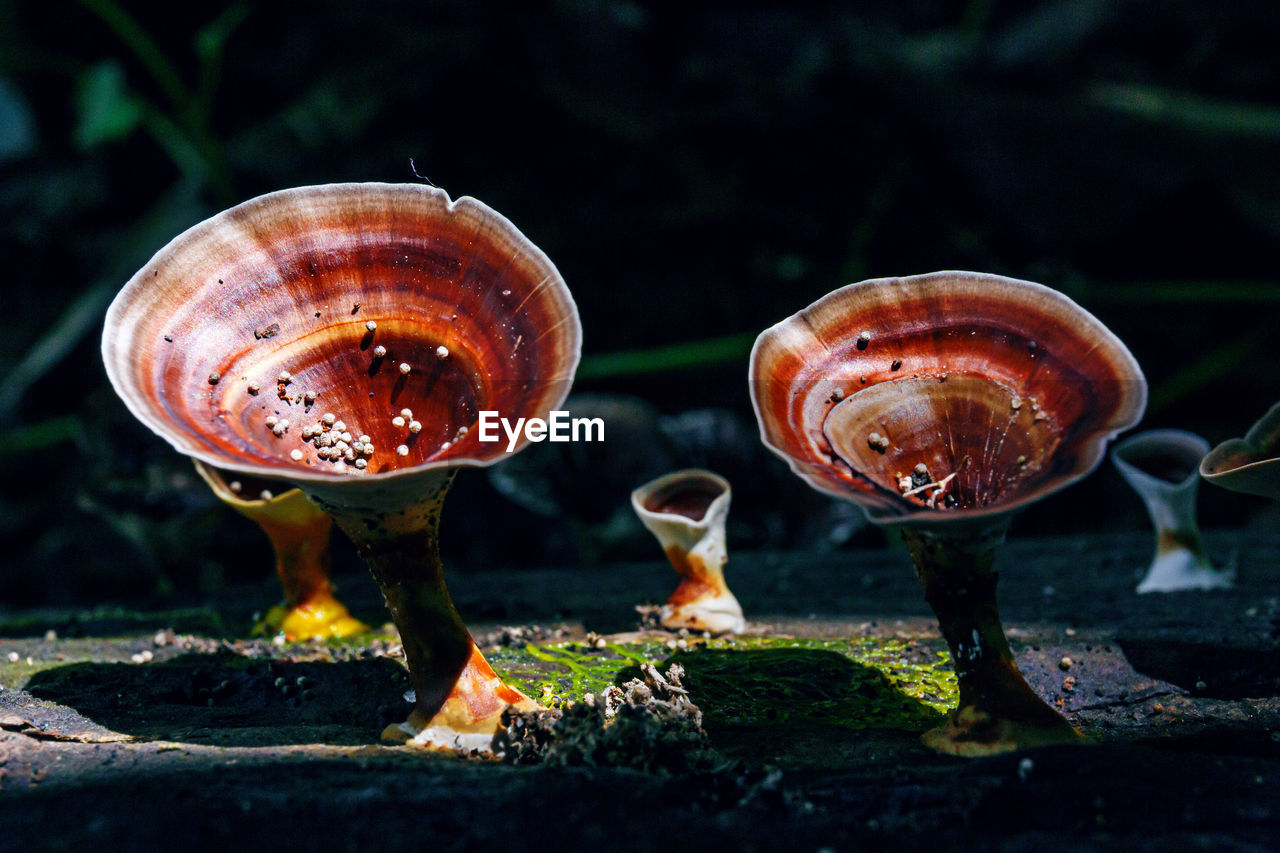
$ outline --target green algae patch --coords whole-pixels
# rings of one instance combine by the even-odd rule
[[[499,675],[549,706],[562,705],[636,676],[641,663],[651,663],[661,668],[677,662],[685,669],[684,683],[709,726],[832,725],[851,729],[888,728],[922,731],[937,725],[958,700],[958,687],[947,655],[905,640],[875,637],[838,639],[740,637],[731,639],[689,640],[686,648],[672,652],[664,638],[610,643],[595,649],[581,643],[531,644],[522,649],[506,648],[494,651],[487,657]]]
[[[570,701],[580,701],[588,694],[597,694],[609,685],[617,683],[624,672],[634,673],[642,663],[660,665],[672,656],[665,640],[653,639],[621,643],[606,643],[602,649],[589,649],[584,643],[574,642],[546,644],[529,644],[522,648],[505,647],[486,653],[486,659],[502,678],[549,707],[561,706]]]

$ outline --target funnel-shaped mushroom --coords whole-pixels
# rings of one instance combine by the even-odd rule
[[[1162,592],[1195,589],[1229,588],[1232,584],[1231,573],[1216,570],[1206,554],[1196,519],[1196,499],[1199,483],[1198,464],[1210,447],[1202,437],[1182,430],[1151,430],[1119,441],[1111,451],[1111,460],[1125,480],[1142,498],[1156,530],[1156,553],[1146,575],[1137,588],[1137,593]]]
[[[333,521],[299,490],[282,481],[235,476],[194,459],[196,471],[221,501],[240,514],[256,522],[271,542],[276,558],[276,569],[285,597],[284,603],[269,609],[259,628],[282,633],[290,640],[313,638],[345,637],[369,630],[367,626],[351,616],[347,608],[335,596],[330,578],[331,556],[329,542]]]
[[[841,288],[759,335],[751,357],[750,389],[763,441],[814,488],[859,504],[874,524],[900,525],[926,595],[952,653],[960,685],[960,704],[946,725],[925,735],[926,743],[943,752],[972,756],[1079,738],[1078,733],[1034,693],[1018,671],[997,615],[993,561],[1013,512],[1081,478],[1098,466],[1110,437],[1137,422],[1145,406],[1146,384],[1140,369],[1124,345],[1096,319],[1061,294],[1037,284],[977,273],[944,272],[921,276],[867,281]]]
[[[498,679],[474,645],[447,593],[438,554],[437,532],[444,496],[459,466],[488,466],[506,457],[506,442],[482,442],[476,425],[483,410],[510,419],[544,417],[564,401],[580,354],[580,326],[573,300],[552,262],[505,218],[471,197],[451,201],[442,190],[421,185],[343,184],[286,190],[251,200],[192,227],[164,248],[126,284],[108,311],[102,349],[111,383],[134,414],[182,453],[238,474],[288,480],[303,489],[356,544],[380,585],[399,631],[415,688],[416,706],[407,723],[387,729],[383,737],[447,746],[485,747],[506,706],[531,707],[534,703]]]
[[[660,623],[669,628],[680,628],[717,633],[741,633],[746,626],[741,606],[726,585],[722,569],[727,561],[725,529],[731,498],[730,484],[722,476],[700,469],[686,469],[662,476],[634,490],[631,496],[633,509],[647,529],[656,537],[680,578],[679,584],[659,611]]]
[[[1250,428],[1243,439],[1231,439],[1215,447],[1201,460],[1200,473],[1209,483],[1234,491],[1280,500],[1280,403],[1277,403]]]

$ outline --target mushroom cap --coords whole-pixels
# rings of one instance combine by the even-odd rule
[[[993,522],[1085,476],[1101,462],[1107,440],[1138,422],[1145,408],[1148,387],[1140,368],[1124,344],[1099,321],[1062,294],[1042,285],[988,274],[951,271],[910,277],[867,280],[838,289],[759,335],[752,352],[748,381],[763,442],[814,488],[859,504],[874,524],[950,525]],[[925,500],[932,488],[905,497],[899,483],[922,463],[934,483],[954,473],[944,492],[955,506],[932,509]]]
[[[309,524],[328,517],[321,509],[313,504],[301,490],[282,480],[257,477],[239,477],[235,474],[206,464],[197,459],[192,459],[197,473],[220,501],[240,514],[260,523]],[[265,499],[260,496],[265,489],[273,496]],[[240,481],[240,490],[233,490],[231,484]]]
[[[1185,430],[1173,429],[1146,430],[1129,436],[1114,445],[1110,454],[1113,464],[1129,484],[1142,494],[1167,494],[1181,489],[1192,488],[1198,483],[1198,466],[1209,449],[1208,442],[1200,436]]]
[[[1275,403],[1267,413],[1252,426],[1243,438],[1230,439],[1215,447],[1202,459],[1199,470],[1202,477],[1209,482],[1230,490],[1280,500],[1280,403]]]
[[[682,469],[659,477],[633,490],[631,497],[633,509],[646,524],[653,520],[674,521],[692,526],[706,526],[717,516],[726,515],[731,498],[731,486],[724,477],[704,469]]]
[[[101,348],[109,379],[132,413],[179,451],[218,468],[253,476],[289,480],[313,491],[379,489],[439,468],[491,465],[505,457],[506,441],[481,442],[475,426],[480,410],[497,410],[502,417],[541,417],[564,402],[580,357],[581,328],[573,298],[550,260],[504,217],[470,196],[451,201],[445,191],[425,185],[367,183],[300,187],[256,197],[194,226],[166,245],[125,285],[108,310]],[[301,433],[325,413],[333,413],[353,436],[368,435],[374,448],[358,476],[325,459]],[[422,425],[417,434],[391,423],[403,407]],[[270,415],[290,422],[278,437],[264,421]]]

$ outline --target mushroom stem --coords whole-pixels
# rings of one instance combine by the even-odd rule
[[[676,544],[666,547],[667,558],[681,579],[660,610],[662,625],[672,628],[688,628],[723,633],[741,633],[746,627],[740,603],[729,589],[725,580],[723,567],[727,559],[723,543],[723,528],[721,528],[718,553],[704,554],[698,549],[689,551]]]
[[[966,756],[981,756],[1036,746],[1080,741],[1082,736],[1032,690],[1018,670],[1000,622],[995,595],[998,576],[993,567],[996,550],[1006,537],[1007,519],[992,525],[955,534],[908,528],[901,533],[912,555],[927,601],[935,613],[952,656],[959,684],[959,705],[946,724],[923,735],[925,743],[940,752]]]
[[[334,596],[334,588],[329,579],[331,564],[330,540],[333,520],[299,490],[278,481],[253,480],[254,488],[238,490],[253,495],[259,486],[285,487],[285,491],[266,497],[245,497],[232,488],[225,472],[195,460],[195,470],[224,504],[257,523],[271,542],[276,560],[276,572],[284,592],[284,603],[270,609],[254,631],[283,632],[288,639],[345,637],[368,631],[368,627],[350,615],[348,609]]]
[[[356,545],[381,589],[401,639],[415,694],[415,707],[406,722],[385,728],[381,739],[438,748],[487,750],[505,709],[512,706],[524,711],[540,707],[519,691],[504,684],[485,661],[466,628],[447,590],[438,548],[438,532],[441,509],[455,470],[442,469],[435,472],[431,483],[422,486],[418,499],[391,511],[321,503]]]
[[[294,498],[310,512],[298,510],[292,520],[258,517],[258,523],[271,541],[276,558],[276,571],[284,593],[284,603],[271,608],[261,624],[266,630],[283,632],[289,639],[344,637],[367,631],[368,627],[350,615],[348,609],[334,596],[334,587],[330,580],[331,558],[329,540],[333,523],[331,519],[308,501],[299,491],[285,497]]]

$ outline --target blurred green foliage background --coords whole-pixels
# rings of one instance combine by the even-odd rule
[[[841,284],[867,277],[969,268],[1037,280],[1071,294],[1128,342],[1152,381],[1147,426],[1183,426],[1216,442],[1241,433],[1279,397],[1280,275],[1280,4],[1095,0],[928,2],[647,4],[639,2],[457,3],[157,4],[83,0],[71,3],[0,2],[0,254],[6,262],[0,341],[1,600],[10,604],[166,600],[207,593],[270,571],[265,539],[213,501],[185,462],[130,417],[107,385],[98,354],[102,314],[117,289],[167,240],[203,217],[262,192],[316,182],[417,179],[410,166],[454,195],[474,195],[507,215],[556,261],[579,303],[585,332],[581,406],[611,412],[618,437],[589,452],[536,447],[507,472],[461,476],[445,515],[446,560],[455,569],[658,557],[625,508],[629,489],[676,464],[713,464],[734,481],[737,547],[844,547],[881,541],[852,511],[811,493],[759,446],[747,396],[746,357],[755,334]],[[1060,533],[1145,526],[1141,504],[1107,468],[1016,521],[1015,533]],[[1276,508],[1206,487],[1201,500],[1207,527],[1275,524]]]

